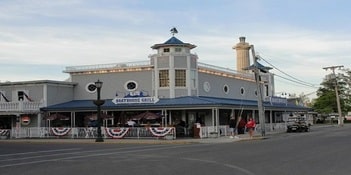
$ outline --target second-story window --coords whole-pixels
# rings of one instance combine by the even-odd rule
[[[169,87],[169,71],[167,70],[159,70],[159,87]]]
[[[175,52],[181,52],[182,50],[182,48],[175,48]]]
[[[186,87],[186,70],[175,70],[175,86],[178,87]]]
[[[191,70],[190,74],[191,73],[190,75],[191,77],[190,76],[191,80],[192,88],[196,88],[196,71],[195,70]]]
[[[24,92],[22,91],[18,91],[17,93],[18,101],[24,101],[25,99]]]
[[[165,48],[164,47],[163,52],[170,52],[170,49],[169,48]]]

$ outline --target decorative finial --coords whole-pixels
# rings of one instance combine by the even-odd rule
[[[176,33],[178,33],[177,29],[174,27],[170,30],[172,34],[173,37]]]

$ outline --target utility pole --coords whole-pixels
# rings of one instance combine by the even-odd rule
[[[343,126],[343,121],[341,109],[340,100],[338,90],[338,84],[335,72],[335,69],[340,69],[344,67],[343,65],[339,66],[335,66],[325,67],[322,69],[328,70],[332,70],[332,73],[335,78],[335,90],[337,105],[339,118],[338,116],[338,124],[339,126]]]
[[[262,87],[261,85],[260,78],[260,71],[258,67],[258,61],[257,63],[258,57],[256,57],[254,47],[255,46],[251,45],[251,49],[254,63],[254,67],[253,70],[254,72],[257,89],[257,94],[258,100],[257,98],[258,104],[259,120],[261,127],[261,135],[264,136],[265,136],[265,113],[263,107]]]

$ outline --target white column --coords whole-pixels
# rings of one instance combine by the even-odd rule
[[[174,61],[174,57],[175,56],[171,55],[169,57],[169,91],[170,95],[169,93],[170,98],[174,98],[175,96],[175,74]]]

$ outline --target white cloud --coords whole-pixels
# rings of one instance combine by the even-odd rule
[[[302,26],[290,21],[284,21],[275,19],[268,13],[270,9],[261,1],[248,2],[236,1],[225,1],[226,5],[216,6],[223,11],[212,10],[215,3],[207,2],[203,5],[213,5],[206,7],[192,7],[196,2],[182,2],[190,7],[173,9],[171,7],[157,8],[158,4],[167,2],[159,1],[146,5],[141,1],[111,3],[111,7],[105,3],[91,3],[94,1],[75,0],[53,1],[38,0],[26,1],[20,1],[0,2],[0,23],[0,59],[1,63],[14,64],[18,63],[34,65],[58,65],[58,74],[53,76],[41,73],[35,74],[28,74],[16,77],[14,73],[2,74],[0,80],[24,79],[39,78],[50,79],[56,76],[61,76],[62,67],[74,65],[115,63],[119,62],[147,60],[149,54],[156,53],[150,48],[153,44],[162,43],[171,37],[168,30],[175,25],[180,32],[176,37],[185,42],[197,45],[193,52],[197,53],[201,62],[234,69],[236,65],[236,53],[232,48],[239,40],[239,36],[246,36],[246,41],[255,45],[255,49],[261,56],[272,64],[290,75],[307,82],[319,84],[326,73],[322,68],[327,66],[338,65],[350,66],[351,37],[347,34],[322,28],[318,29],[306,28],[311,25]],[[286,91],[299,91],[303,88],[287,85],[278,82],[277,89],[286,89]],[[281,75],[277,70],[272,71]]]

